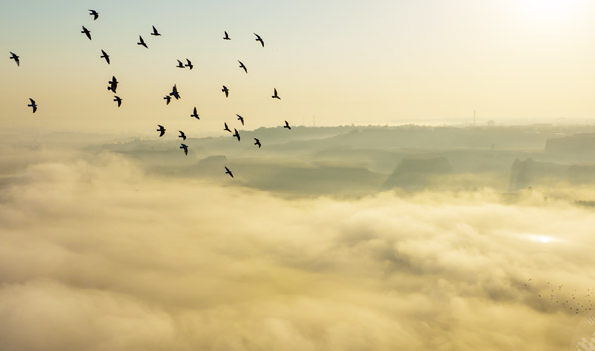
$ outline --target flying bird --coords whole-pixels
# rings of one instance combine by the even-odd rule
[[[287,128],[289,130],[292,128],[290,127],[288,122],[286,120],[285,122],[285,126],[282,128]]]
[[[279,98],[276,88],[274,88],[274,96],[273,94],[272,98],[275,98],[280,100],[280,96]]]
[[[258,34],[254,33],[254,34],[257,38],[255,40],[260,42],[263,48],[264,46],[264,42],[260,36]]]
[[[222,92],[224,92],[227,99],[228,96],[229,90],[225,85],[224,86],[223,84]]]
[[[120,107],[122,102],[122,99],[118,96],[114,96],[114,97],[113,101],[117,102],[117,106]]]
[[[225,174],[229,174],[232,178],[234,177],[232,172],[225,166],[225,170],[226,170]]]
[[[184,140],[186,140],[186,136],[184,132],[183,131],[179,131],[180,135],[178,136]]]
[[[179,68],[184,68],[184,64],[179,60],[177,60],[178,63],[176,67]]]
[[[89,30],[84,26],[82,26],[83,31],[82,29],[81,33],[83,33],[87,36],[90,41],[91,39],[91,35]]]
[[[230,37],[229,37],[227,32],[225,30],[224,33],[225,35],[223,39],[226,40],[230,40]]]
[[[180,96],[176,85],[174,85],[172,89],[172,91],[169,95],[174,97],[176,100],[180,99]]]
[[[260,148],[261,148],[261,144],[258,138],[254,138],[255,142],[254,145],[256,145]]]
[[[19,66],[20,66],[19,56],[12,52],[10,52],[11,55],[10,59],[16,60],[15,61],[18,67]]]
[[[237,138],[238,140],[239,142],[240,140],[240,136],[238,131],[236,131],[238,130],[234,128],[234,134],[232,136]]]
[[[244,119],[241,115],[237,114],[235,115],[239,118],[237,118],[241,123],[243,127],[244,124]]]
[[[166,130],[162,125],[158,125],[159,127],[160,128],[156,130],[160,132],[159,138],[160,136],[161,138],[164,134]]]
[[[146,43],[144,41],[142,37],[142,36],[139,35],[139,43],[138,41],[137,45],[141,45],[148,49],[148,47]]]
[[[99,16],[98,12],[95,10],[89,9],[90,14],[89,12],[89,14],[94,17],[94,20],[97,20]]]
[[[239,60],[237,61],[241,64],[240,65],[239,67],[244,69],[245,73],[248,73],[247,70],[246,66],[240,61]]]
[[[108,54],[103,50],[101,50],[102,54],[100,57],[100,58],[104,58],[109,65],[110,63],[110,59]]]
[[[166,101],[166,105],[170,105],[169,104],[171,101],[171,96],[167,95],[162,99],[165,99]]]
[[[231,133],[231,131],[228,126],[227,123],[224,122],[224,128],[225,126],[224,131],[227,131]]]
[[[32,111],[34,114],[37,110],[37,105],[35,101],[31,98],[29,98],[30,102],[31,103],[26,106],[31,107],[32,107]]]
[[[111,81],[108,81],[109,87],[108,85],[107,90],[111,90],[114,93],[116,93],[117,85],[118,85],[118,81],[117,81],[115,76],[113,76]]]
[[[156,36],[161,36],[161,35],[157,30],[154,25],[153,27],[152,25],[153,33],[152,31],[151,35]]]
[[[182,143],[180,147],[180,149],[183,149],[186,156],[188,153],[188,147],[187,145]]]
[[[190,60],[188,59],[186,59],[186,63],[187,62],[185,66],[188,67],[191,71],[193,68],[193,66]]]
[[[198,108],[194,107],[193,112],[190,116],[196,118],[196,119],[200,119],[198,113],[197,114],[197,109]]]

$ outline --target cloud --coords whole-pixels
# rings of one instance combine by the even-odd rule
[[[469,193],[423,192],[405,195],[390,191],[352,201],[327,198],[288,199],[232,185],[227,178],[220,185],[186,178],[162,178],[145,174],[138,165],[121,156],[102,152],[91,157],[49,157],[49,161],[33,161],[26,170],[3,186],[0,201],[0,338],[3,350],[229,350],[385,350],[410,349],[461,350],[559,350],[569,346],[574,328],[588,313],[595,280],[592,230],[595,219],[588,210],[574,207],[570,202],[547,200],[536,191],[523,194],[518,202],[504,202],[501,195],[489,189]]]

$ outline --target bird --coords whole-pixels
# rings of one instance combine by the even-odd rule
[[[272,98],[275,98],[280,100],[280,96],[279,98],[276,88],[274,88],[274,96],[273,94]]]
[[[117,102],[117,106],[120,107],[122,102],[122,99],[118,96],[114,96],[114,97],[113,101]]]
[[[169,95],[173,96],[176,100],[180,99],[180,96],[176,85],[174,85],[172,89],[172,91]]]
[[[161,138],[164,134],[166,130],[162,125],[158,125],[159,127],[160,128],[156,130],[160,132],[159,138],[160,136]]]
[[[144,41],[142,37],[142,36],[139,35],[139,43],[138,41],[137,45],[141,45],[148,49],[148,47],[146,43]]]
[[[117,89],[118,82],[115,76],[113,76],[111,81],[108,81],[108,84],[110,84],[107,88],[107,90],[111,90],[114,93],[116,93],[116,89]]]
[[[255,40],[260,42],[263,48],[264,46],[264,42],[260,36],[258,34],[254,33],[254,34],[257,38]]]
[[[188,59],[186,59],[187,62],[185,66],[189,68],[191,71],[193,68],[193,66],[190,60]]]
[[[197,109],[198,108],[194,107],[193,112],[190,116],[196,118],[196,119],[200,119],[198,113],[197,114]]]
[[[11,55],[10,59],[16,60],[15,61],[18,67],[19,66],[20,66],[19,56],[12,52],[10,52]]]
[[[260,148],[261,148],[261,144],[258,138],[254,138],[255,142],[254,145],[256,145]]]
[[[285,126],[282,128],[287,128],[289,130],[292,128],[290,127],[288,122],[286,120],[285,122]]]
[[[176,67],[179,68],[184,68],[184,64],[179,60],[177,60],[178,63]]]
[[[183,149],[186,156],[188,153],[188,147],[187,145],[182,143],[180,147],[180,149]]]
[[[234,177],[232,172],[225,166],[226,167],[224,167],[226,171],[225,174],[229,174],[232,178]]]
[[[230,40],[230,37],[229,37],[227,32],[225,30],[224,33],[225,35],[223,39],[226,40]]]
[[[171,100],[171,96],[167,95],[162,99],[165,99],[166,101],[166,105],[167,105],[169,104]]]
[[[153,27],[152,25],[153,33],[152,31],[151,35],[156,36],[161,36],[161,35],[157,30],[154,25]]]
[[[222,92],[224,92],[227,99],[228,96],[229,90],[225,85],[224,86],[223,84]]]
[[[102,54],[100,57],[105,59],[108,64],[110,64],[110,59],[108,54],[103,50],[101,50]]]
[[[240,65],[239,67],[244,69],[245,73],[248,73],[247,70],[246,66],[240,61],[239,60],[237,61],[241,64]]]
[[[231,133],[231,131],[228,126],[227,123],[224,122],[224,127],[225,125],[224,131],[227,131]]]
[[[37,110],[37,105],[35,101],[31,98],[29,98],[30,102],[30,104],[28,104],[28,107],[32,107],[32,111],[34,114]]]
[[[241,115],[237,114],[235,115],[239,118],[237,118],[241,123],[243,127],[244,124],[244,119]]]
[[[95,10],[89,9],[90,14],[89,12],[89,14],[94,17],[94,20],[97,20],[99,16],[98,12]]]
[[[83,33],[87,36],[90,41],[91,39],[91,35],[89,30],[84,26],[82,26],[83,31],[82,29],[81,33]]]
[[[186,136],[184,132],[183,131],[179,131],[180,135],[178,136],[184,140],[186,140]]]
[[[234,134],[232,136],[237,138],[238,140],[239,142],[240,140],[240,136],[238,131],[236,131],[238,130],[234,128]]]

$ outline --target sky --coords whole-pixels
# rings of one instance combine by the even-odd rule
[[[0,44],[6,56],[0,63],[0,73],[6,82],[0,89],[3,128],[15,127],[150,133],[154,125],[169,122],[195,133],[222,133],[222,121],[234,120],[236,112],[247,119],[246,129],[280,125],[287,119],[294,125],[323,125],[429,123],[470,123],[476,110],[478,122],[535,123],[569,120],[591,123],[595,106],[590,94],[595,86],[595,48],[591,36],[595,3],[579,0],[473,1],[469,0],[373,1],[228,1],[224,2],[182,1],[175,2],[139,1],[110,1],[84,1],[22,1],[6,3],[0,16]],[[117,92],[124,100],[122,108],[117,109],[106,86],[113,74],[121,81]],[[166,107],[163,97],[176,83],[183,98]],[[189,58],[196,67],[192,70],[175,68],[178,59]],[[34,116],[26,105],[30,96],[38,101],[39,110]],[[10,50],[21,56],[21,68],[8,58]],[[80,33],[82,24],[92,31],[91,42]],[[102,48],[111,56],[111,66],[99,58]],[[148,42],[149,50],[135,44],[140,34]],[[265,39],[265,48],[260,47],[252,33],[258,33]],[[196,105],[202,120],[192,120],[189,116]],[[149,35],[153,24],[164,36],[156,38]],[[101,16],[94,22],[87,9],[96,9]],[[238,66],[237,60],[242,60],[250,70],[246,75]],[[221,85],[230,87],[230,98],[224,98]],[[278,89],[281,100],[270,99],[274,87]],[[233,40],[222,40],[224,30]]]

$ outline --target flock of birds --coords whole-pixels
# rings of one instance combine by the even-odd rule
[[[549,304],[555,304],[557,308],[559,308],[575,314],[584,313],[592,313],[595,306],[591,297],[591,294],[595,293],[595,289],[587,289],[582,293],[576,289],[570,291],[562,284],[556,286],[547,281],[545,288],[539,288],[538,298],[544,302],[549,300]],[[529,279],[524,285],[525,289],[532,288],[532,279]]]
[[[108,83],[107,90],[114,94],[113,101],[116,102],[118,108],[122,106],[123,99],[117,95],[118,81],[116,77],[112,75],[112,79]],[[175,83],[171,91],[163,98],[168,106],[173,98],[178,101],[181,97],[176,85]],[[177,68],[186,68],[192,70],[194,66],[190,60],[186,58],[186,64],[177,58]],[[231,132],[233,137],[240,141],[241,139],[239,131],[234,127],[233,133],[225,121],[223,131]],[[20,57],[12,51],[10,53],[10,59],[14,60],[17,66],[20,66]],[[29,98],[30,102],[27,106],[32,108],[34,114],[37,110],[38,106],[36,102],[33,98]],[[101,48],[101,57],[110,65],[110,55]],[[92,40],[91,31],[82,25],[82,33],[90,40]],[[138,45],[148,49],[148,45],[140,34],[137,44]],[[155,26],[152,26],[152,31],[149,35],[157,37],[162,35]],[[265,46],[264,41],[260,35],[254,33],[256,41],[260,43],[263,48]],[[159,138],[165,134],[166,128],[162,125],[158,125]],[[99,13],[95,10],[90,9],[89,13],[96,21],[99,17]],[[194,107],[191,117],[199,120],[200,118],[196,107]],[[229,96],[229,88],[223,84],[222,91],[227,99]],[[239,66],[247,74],[248,70],[244,63],[238,59]],[[181,143],[180,147],[184,152],[188,156],[188,145]],[[262,145],[258,138],[254,138],[254,145],[261,149]],[[276,87],[274,88],[272,98],[280,100]],[[244,117],[236,113],[237,119],[244,127]],[[233,178],[234,176],[231,170],[225,166],[225,173]],[[179,131],[179,136],[184,142],[187,137],[183,131]],[[285,121],[283,128],[291,130],[291,127],[287,121]],[[231,40],[226,30],[224,34],[223,40]]]

